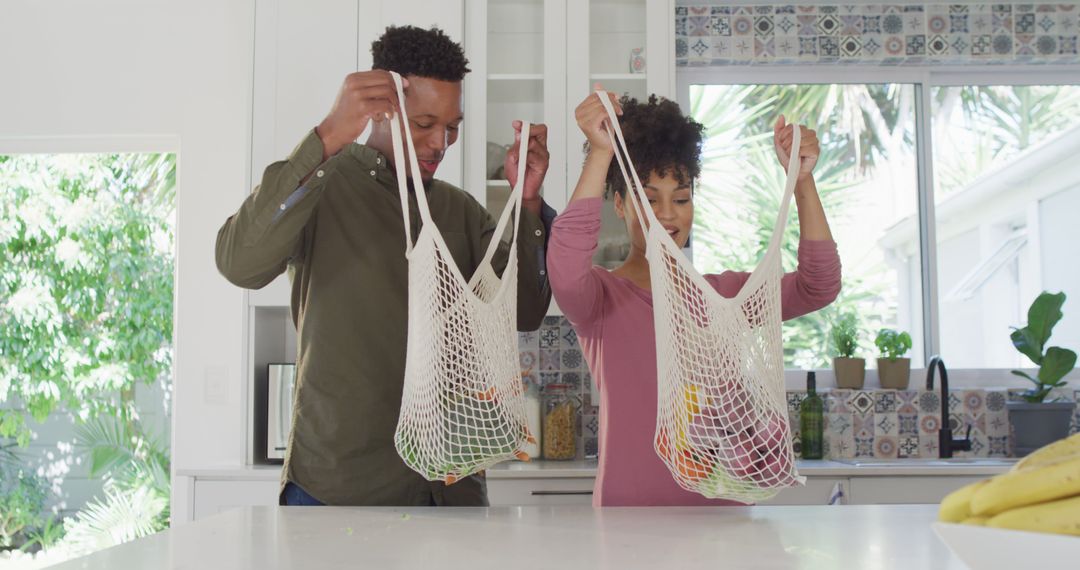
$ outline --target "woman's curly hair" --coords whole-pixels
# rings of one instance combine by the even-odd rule
[[[653,172],[661,176],[673,174],[681,185],[690,183],[699,176],[701,169],[701,156],[704,132],[703,125],[684,115],[676,102],[651,94],[646,104],[625,95],[620,100],[623,112],[620,118],[620,125],[631,157],[640,179],[645,182]],[[617,162],[613,160],[608,170],[606,179],[608,192],[614,191],[624,198],[627,187]]]
[[[437,27],[426,29],[408,25],[387,27],[383,35],[372,43],[373,69],[394,71],[404,76],[410,75],[452,82],[461,81],[470,70],[461,45],[454,41]]]

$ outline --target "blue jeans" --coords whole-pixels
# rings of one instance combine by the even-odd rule
[[[324,504],[313,497],[299,486],[289,481],[285,487],[282,494],[283,504],[289,506],[325,506]]]

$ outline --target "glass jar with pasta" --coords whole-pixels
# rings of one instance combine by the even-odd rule
[[[577,405],[570,391],[571,386],[567,384],[548,384],[543,391],[543,423],[542,444],[543,458],[547,460],[569,460],[576,458],[577,444]]]

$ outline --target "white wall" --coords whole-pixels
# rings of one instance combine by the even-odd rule
[[[178,202],[175,403],[187,413],[174,414],[173,467],[235,462],[242,458],[244,442],[243,405],[239,400],[241,376],[241,292],[220,278],[214,266],[213,247],[216,231],[247,185],[253,2],[193,0],[180,3],[161,0],[17,0],[6,2],[0,24],[0,50],[5,56],[4,88],[0,90],[0,152],[123,151],[158,150],[178,152]],[[175,484],[173,513],[182,519],[188,506],[183,484]]]
[[[158,0],[54,0],[49,2],[6,0],[0,20],[0,53],[4,53],[3,88],[0,93],[0,143],[5,151],[26,149],[27,138],[77,137],[179,135],[178,48],[181,32],[174,24],[180,10],[175,3]],[[12,142],[13,137],[21,138],[21,147]],[[52,149],[55,143],[41,143]]]
[[[1068,296],[1063,310],[1064,316],[1053,332],[1050,344],[1080,351],[1080,231],[1075,218],[1080,209],[1080,184],[1048,196],[1039,203],[1040,223],[1040,239],[1043,252],[1042,269],[1042,286],[1052,292],[1063,291]]]

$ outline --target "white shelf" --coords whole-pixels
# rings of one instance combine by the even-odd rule
[[[647,75],[643,73],[597,73],[589,75],[591,80],[633,80],[644,81],[647,79]]]
[[[543,74],[537,74],[527,73],[523,74],[503,73],[497,73],[495,74],[489,74],[488,79],[492,81],[543,81]]]

